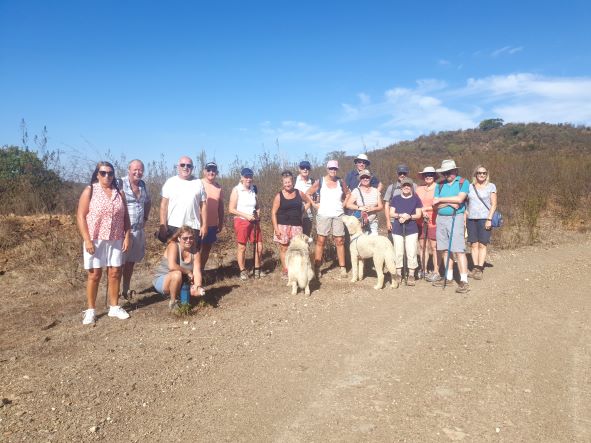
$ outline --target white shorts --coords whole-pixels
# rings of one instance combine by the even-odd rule
[[[131,240],[131,248],[127,251],[123,253],[123,263],[131,262],[136,263],[141,262],[144,257],[145,253],[145,233],[143,229],[139,229],[141,230],[133,231],[132,229],[130,238]]]
[[[106,267],[120,267],[122,264],[122,249],[123,240],[92,240],[95,248],[95,253],[91,255],[86,250],[83,244],[83,253],[84,269],[88,270]]]

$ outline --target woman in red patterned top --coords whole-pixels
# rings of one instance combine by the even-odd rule
[[[95,318],[96,299],[103,266],[107,267],[109,308],[108,316],[123,319],[129,318],[129,314],[118,305],[119,289],[121,276],[122,254],[130,247],[130,225],[124,193],[118,189],[113,166],[110,162],[101,161],[97,165],[92,175],[90,185],[85,188],[80,197],[77,215],[78,228],[84,241],[83,251],[84,259],[84,267],[88,272],[86,292],[88,308],[84,313],[83,324],[94,324]]]

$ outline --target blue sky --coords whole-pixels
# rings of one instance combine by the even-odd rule
[[[293,162],[307,153],[321,161],[329,151],[342,150],[355,154],[435,131],[471,128],[485,118],[501,118],[508,122],[547,121],[591,125],[591,15],[585,1],[499,1],[495,2],[461,1],[230,1],[58,1],[0,0],[0,144],[20,144],[20,122],[24,117],[31,135],[48,126],[49,146],[81,161],[95,162],[108,151],[116,157],[159,159],[162,153],[171,165],[184,153],[194,156],[203,149],[224,168],[237,156],[248,163],[264,150]]]

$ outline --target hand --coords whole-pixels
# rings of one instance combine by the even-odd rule
[[[387,230],[388,232],[392,232],[392,225],[390,221],[388,219],[387,222]]]
[[[440,203],[440,198],[434,198],[433,201],[432,205],[435,206],[439,205]]]
[[[492,229],[492,222],[490,220],[486,220],[485,225],[485,230],[489,231],[490,230]]]
[[[132,241],[132,240],[129,235],[126,235],[123,241],[122,250],[122,252],[126,252],[130,249]]]
[[[207,228],[203,229],[200,229],[200,232],[199,236],[201,239],[202,241],[207,235],[207,230],[208,232]]]
[[[85,240],[84,243],[84,247],[87,252],[92,255],[95,253],[95,248],[93,242],[90,240]]]
[[[190,272],[186,275],[188,276],[189,280],[191,283],[192,284],[194,280],[194,277],[192,272]]]
[[[274,233],[277,238],[281,238],[281,233],[276,227],[274,230]]]

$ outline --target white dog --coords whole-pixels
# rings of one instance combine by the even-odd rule
[[[399,284],[396,272],[395,255],[394,247],[387,237],[382,236],[370,235],[363,233],[361,224],[356,217],[344,215],[342,219],[350,235],[350,254],[352,266],[352,282],[363,279],[363,259],[373,258],[374,265],[377,275],[377,284],[373,287],[376,289],[382,289],[384,284],[384,263],[391,276],[392,284],[392,288],[397,288]]]
[[[292,286],[292,295],[297,295],[298,287],[304,289],[306,295],[310,295],[309,283],[314,276],[308,248],[311,240],[309,237],[303,234],[299,234],[290,240],[290,244],[286,252],[285,260],[288,273],[288,281],[287,286]]]

